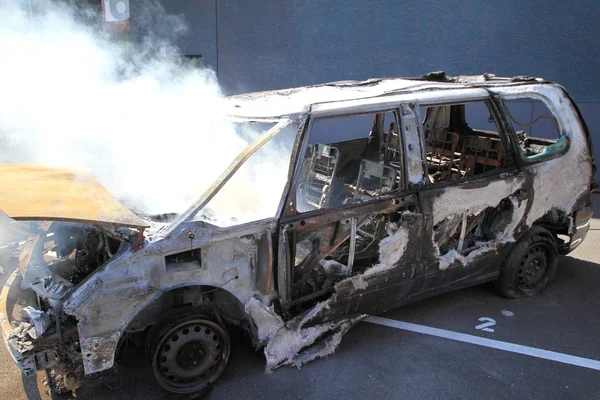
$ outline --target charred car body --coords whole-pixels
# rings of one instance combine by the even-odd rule
[[[43,220],[24,246],[18,267],[2,292],[3,329],[8,348],[23,371],[48,370],[55,388],[74,389],[84,376],[112,368],[121,344],[132,335],[143,331],[145,351],[157,380],[168,391],[184,394],[202,389],[220,376],[228,361],[230,345],[227,326],[238,325],[249,334],[257,348],[264,347],[268,371],[283,365],[297,365],[332,353],[347,330],[363,317],[443,292],[487,282],[502,295],[513,299],[542,293],[553,276],[560,255],[575,249],[585,238],[592,214],[590,195],[595,179],[590,137],[578,109],[561,86],[536,78],[500,78],[492,75],[452,77],[439,73],[413,79],[384,79],[330,84],[229,97],[230,119],[273,124],[268,130],[251,144],[187,212],[163,220],[137,217],[108,195],[92,178],[25,165],[3,165],[0,209],[16,220]],[[222,228],[203,217],[203,209],[252,154],[287,128],[295,133],[287,178],[275,217]],[[40,175],[45,175],[48,191],[39,190]]]

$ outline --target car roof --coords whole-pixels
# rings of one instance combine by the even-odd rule
[[[441,90],[488,86],[501,86],[531,83],[538,83],[547,82],[543,79],[523,76],[513,77],[497,77],[492,74],[448,77],[444,72],[435,72],[416,78],[376,78],[363,81],[341,81],[309,86],[249,93],[226,97],[227,113],[232,119],[253,120],[275,120],[307,113],[313,104],[355,100],[433,89]]]

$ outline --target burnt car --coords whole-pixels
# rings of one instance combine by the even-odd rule
[[[45,369],[55,390],[75,389],[85,377],[114,367],[116,355],[127,348],[123,343],[132,342],[142,345],[158,384],[172,393],[192,393],[216,381],[230,360],[230,329],[239,327],[248,334],[257,349],[264,348],[267,372],[284,365],[299,365],[332,353],[349,328],[369,314],[375,314],[444,292],[488,282],[493,290],[510,299],[541,294],[553,278],[560,255],[569,253],[584,241],[593,213],[590,194],[596,184],[590,136],[580,113],[563,87],[539,78],[504,78],[491,75],[450,77],[438,72],[418,78],[351,81],[233,96],[227,99],[229,119],[243,124],[254,122],[265,130],[243,151],[204,194],[182,215],[138,216],[119,203],[89,175],[29,165],[2,165],[0,169],[0,209],[16,220],[41,221],[24,244],[17,269],[3,289],[1,308],[5,343],[25,374]],[[275,200],[273,215],[256,221],[227,223],[207,212],[208,206],[259,150],[286,133],[291,139],[285,182]],[[253,199],[235,198],[241,204]]]

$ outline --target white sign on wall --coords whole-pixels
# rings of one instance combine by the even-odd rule
[[[104,5],[103,9],[104,13],[104,20],[107,22],[120,22],[129,20],[130,16],[130,9],[129,0],[104,0]]]

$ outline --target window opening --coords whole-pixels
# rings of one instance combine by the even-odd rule
[[[329,209],[348,204],[371,200],[381,195],[398,189],[401,183],[402,159],[402,141],[399,133],[396,111],[316,119],[312,124],[307,150],[303,159],[297,191],[297,209],[299,213],[322,209]]]
[[[460,179],[485,173],[492,171],[502,166],[504,155],[504,149],[499,133],[499,129],[487,102],[482,101],[460,104],[425,106],[423,125],[425,134],[427,169],[429,183]]]
[[[557,120],[547,106],[542,100],[533,98],[524,98],[513,100],[503,100],[504,108],[515,133],[518,141],[522,156],[527,159],[531,160],[544,159],[560,152],[568,146],[568,139],[560,135],[560,131]]]

